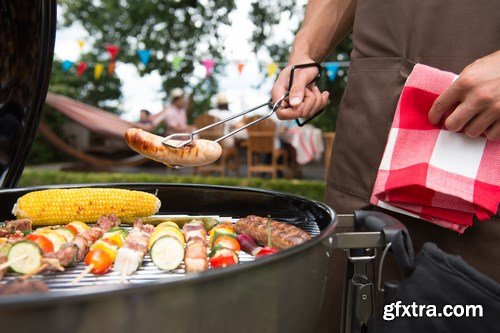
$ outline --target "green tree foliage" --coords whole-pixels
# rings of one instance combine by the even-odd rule
[[[217,90],[217,84],[214,76],[197,80],[193,75],[195,62],[205,58],[214,58],[218,64],[223,64],[222,56],[223,48],[219,40],[218,27],[222,24],[230,24],[228,15],[235,7],[234,0],[98,0],[64,0],[59,2],[64,12],[65,26],[77,21],[87,30],[94,43],[93,53],[106,60],[105,44],[114,44],[121,47],[117,60],[136,64],[141,74],[157,71],[163,79],[163,86],[161,90],[165,93],[176,87],[190,87],[196,92],[192,117],[209,108],[209,99]],[[140,64],[136,52],[141,49],[151,50],[151,60],[147,66]],[[177,56],[184,58],[179,67],[175,69],[171,61]]]
[[[250,16],[254,24],[255,28],[252,38],[252,41],[255,52],[260,53],[267,53],[275,62],[286,63],[292,45],[286,40],[291,35],[285,33],[282,22],[286,22],[289,27],[289,33],[295,33],[298,29],[305,11],[305,4],[294,0],[283,0],[279,1],[267,0],[253,0]],[[341,68],[338,73],[337,77],[333,82],[329,82],[326,78],[326,71],[323,71],[323,77],[318,84],[321,90],[328,90],[330,93],[330,103],[322,114],[313,120],[312,124],[320,128],[325,131],[333,131],[337,120],[339,103],[345,89],[346,83],[346,68]],[[352,38],[349,36],[344,39],[328,57],[325,61],[348,61],[350,52],[352,48]]]

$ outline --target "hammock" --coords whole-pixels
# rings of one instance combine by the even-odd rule
[[[110,138],[123,138],[126,130],[131,127],[138,127],[138,125],[122,119],[116,115],[77,101],[67,97],[48,92],[46,103],[82,126],[100,135]],[[134,156],[122,159],[110,159],[93,156],[84,152],[65,142],[44,123],[40,121],[39,132],[50,142],[59,149],[68,154],[82,161],[97,167],[129,166],[141,164],[149,160],[139,155]]]

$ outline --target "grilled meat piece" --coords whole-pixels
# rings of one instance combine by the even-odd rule
[[[150,224],[143,224],[142,220],[140,219],[138,219],[134,222],[133,227],[144,232],[148,234],[151,234],[154,230],[154,226]]]
[[[32,230],[32,224],[31,220],[27,219],[21,219],[17,220],[5,221],[4,225],[0,228],[0,237],[5,237],[15,233],[22,235],[22,232]]]
[[[17,281],[10,283],[0,285],[0,296],[9,295],[31,294],[36,293],[47,293],[49,290],[47,286],[44,282],[35,280],[27,281]]]
[[[107,231],[108,230],[114,227],[115,227],[119,226],[121,222],[120,221],[118,217],[114,214],[110,214],[108,215],[104,215],[99,218],[96,223],[97,227],[98,227]]]
[[[208,265],[207,250],[208,248],[206,238],[201,238],[196,236],[194,237],[190,237],[186,245],[185,257],[184,259],[185,263],[185,267],[186,273],[195,273],[202,272],[208,269]]]
[[[16,230],[23,231],[27,231],[32,230],[32,223],[30,219],[17,219],[19,220],[14,220],[6,221],[4,227],[5,228],[10,229],[12,232]]]
[[[202,239],[206,239],[207,235],[203,222],[198,220],[194,220],[188,223],[187,223],[183,226],[182,231],[186,240],[187,243],[191,237],[192,238],[197,237]]]
[[[311,239],[311,236],[306,232],[292,225],[285,223],[271,220],[270,225],[271,241],[272,245],[278,249],[285,249],[299,245]],[[268,218],[265,218],[251,215],[247,217],[239,220],[235,224],[235,229],[238,234],[248,234],[254,238],[258,242],[262,244],[267,244],[267,226]]]
[[[58,260],[60,265],[64,267],[67,267],[73,264],[78,256],[79,249],[78,245],[74,242],[76,238],[73,241],[62,245],[60,249],[56,252],[48,253],[43,257],[48,258],[54,258]]]
[[[207,235],[203,222],[198,220],[193,220],[183,226],[182,231],[186,240],[186,247],[184,260],[186,273],[193,273],[205,271],[208,267],[207,251],[208,247],[206,239]]]
[[[66,267],[73,264],[73,263],[82,261],[89,249],[89,246],[99,239],[107,231],[112,228],[120,225],[120,220],[113,214],[100,217],[96,223],[96,226],[90,228],[77,235],[73,240],[65,244],[57,252],[49,253],[44,257],[51,258],[57,258],[62,266]]]

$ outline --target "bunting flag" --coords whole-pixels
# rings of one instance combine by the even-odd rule
[[[215,61],[212,59],[205,59],[201,61],[202,65],[205,67],[206,71],[206,77],[207,77],[211,76],[213,69],[215,65]]]
[[[338,69],[350,66],[348,61],[332,61],[320,64],[324,67],[329,82],[333,82],[337,76],[344,76],[344,71]],[[106,65],[101,63],[95,63],[79,62],[76,69],[76,75],[80,78],[90,65],[94,67],[94,79],[99,80],[102,76]],[[115,72],[116,61],[120,50],[120,46],[113,44],[105,44],[105,48],[109,56],[109,62],[107,70],[109,75],[113,75]],[[172,70],[179,71],[184,61],[194,62],[198,60],[191,56],[185,56],[175,55],[172,59],[170,55],[167,57],[171,59]],[[212,58],[206,58],[198,62],[205,67],[206,77],[210,77],[216,65],[216,60]],[[268,78],[273,78],[279,70],[281,65],[286,65],[285,63],[269,62],[265,67]],[[140,61],[147,67],[151,59],[151,50],[145,49],[141,49],[136,51]],[[69,60],[64,60],[61,65],[63,73],[69,71],[76,63]],[[242,75],[246,65],[243,61],[230,60],[231,64],[236,64],[239,75]],[[81,51],[86,44],[85,40],[76,40]]]
[[[244,68],[245,64],[241,62],[238,62],[237,64],[237,68],[240,75],[241,75]]]
[[[114,61],[113,61],[109,63],[108,68],[108,73],[109,75],[113,75],[115,71],[116,62]]]
[[[95,65],[94,70],[94,78],[97,80],[99,80],[102,75],[104,67],[104,65],[100,63],[99,63]]]
[[[278,68],[278,66],[275,62],[266,65],[266,67],[268,76],[271,77],[275,74]]]
[[[336,78],[339,67],[339,64],[335,62],[326,62],[325,65],[327,77],[330,82],[333,82],[335,79]]]
[[[85,71],[87,68],[87,63],[85,62],[79,62],[77,66],[77,70],[76,75],[78,77],[82,76]]]
[[[116,57],[120,49],[120,47],[116,45],[110,44],[106,44],[106,46],[105,47],[108,52],[110,56],[111,60],[114,60]]]
[[[73,62],[69,60],[66,60],[62,62],[62,71],[65,72],[66,72],[72,68],[74,64]]]
[[[183,58],[179,56],[175,56],[171,62],[173,70],[177,71],[177,69],[178,71],[183,60]]]
[[[140,60],[146,67],[148,63],[149,63],[151,55],[150,51],[145,49],[141,49],[143,50],[138,50],[137,53]]]

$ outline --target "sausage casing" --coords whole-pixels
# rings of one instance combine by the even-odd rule
[[[175,148],[163,145],[164,138],[162,137],[137,128],[129,128],[125,134],[125,139],[128,145],[135,151],[149,158],[170,166],[199,166],[208,164],[217,160],[222,155],[222,148],[217,142],[203,139],[194,140],[190,143],[180,148]],[[181,141],[171,140],[174,145]]]
[[[311,236],[306,232],[299,228],[286,223],[270,220],[270,227],[271,241],[272,245],[278,249],[285,249],[299,245],[311,239]],[[267,229],[267,224],[268,218],[265,218],[251,215],[241,219],[235,223],[235,229],[238,234],[248,234],[261,244],[267,245],[268,234]]]

